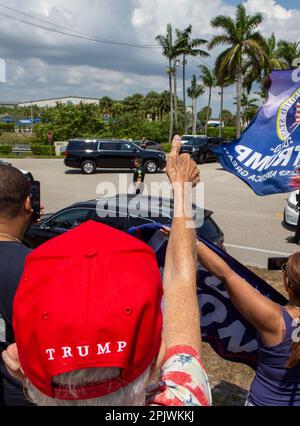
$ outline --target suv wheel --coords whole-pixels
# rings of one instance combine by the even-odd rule
[[[199,164],[204,164],[206,160],[206,155],[205,153],[201,153],[200,155],[199,153]]]
[[[90,160],[85,160],[81,165],[81,169],[83,173],[88,174],[94,174],[96,171],[96,166],[95,162],[94,162]]]
[[[156,173],[158,170],[158,165],[154,160],[150,160],[146,162],[144,166],[147,172],[150,173]]]

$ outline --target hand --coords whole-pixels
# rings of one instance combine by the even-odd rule
[[[172,142],[172,148],[170,154],[168,158],[167,167],[167,173],[170,181],[172,185],[175,183],[186,183],[191,182],[193,187],[200,182],[200,173],[195,162],[191,158],[189,154],[185,154],[179,155],[181,146],[181,140],[180,136],[176,135]]]
[[[161,233],[166,236],[169,237],[171,232],[171,228],[167,227],[168,226],[163,226],[160,230]]]
[[[44,205],[41,205],[40,208],[40,218],[37,219],[33,222],[36,223],[40,223],[41,219],[41,217],[44,213],[44,209],[45,209]],[[31,211],[33,214],[33,209]]]
[[[25,382],[25,376],[20,364],[18,353],[17,345],[15,343],[7,347],[7,351],[3,351],[2,356],[6,369],[7,369],[11,376],[20,381],[23,383]]]
[[[300,191],[300,175],[294,177],[290,180],[290,184],[294,189],[295,187],[295,190],[299,189]]]

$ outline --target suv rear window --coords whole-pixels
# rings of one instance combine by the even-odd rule
[[[70,140],[72,141],[69,141],[67,149],[70,150],[76,151],[89,150],[96,150],[99,143],[90,141]]]
[[[99,150],[104,150],[115,151],[120,149],[120,143],[116,142],[101,142],[99,145]]]

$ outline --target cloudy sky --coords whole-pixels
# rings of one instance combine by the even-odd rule
[[[1,84],[0,100],[5,101],[21,101],[64,96],[87,96],[99,98],[106,95],[118,100],[135,93],[146,93],[151,90],[162,91],[168,88],[168,80],[165,72],[166,62],[155,42],[155,36],[165,32],[167,23],[171,23],[176,28],[182,29],[192,24],[194,37],[210,39],[214,31],[210,26],[210,20],[218,14],[233,14],[238,0],[68,0],[0,0],[0,57],[5,59],[7,65],[6,82]],[[266,36],[275,31],[277,37],[293,41],[299,40],[300,4],[299,0],[247,0],[245,4],[249,12],[263,11],[265,19],[261,29]],[[194,58],[188,62],[187,80],[191,78],[192,74],[200,75],[196,64],[205,63],[209,65],[214,63],[215,56],[213,52],[210,58],[204,61]],[[233,90],[228,89],[226,95],[226,107],[232,109]],[[213,99],[214,112],[217,113],[218,97],[216,89]],[[199,109],[206,105],[207,99],[205,94],[199,101]],[[179,94],[183,88],[179,83]]]

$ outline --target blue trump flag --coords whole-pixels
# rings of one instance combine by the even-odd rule
[[[224,359],[235,362],[245,364],[256,370],[257,365],[257,331],[237,310],[232,303],[225,289],[224,284],[206,270],[198,263],[197,280],[197,292],[199,296],[199,304],[201,311],[201,332],[203,341],[208,342],[215,352]],[[288,303],[285,298],[268,284],[228,254],[206,240],[200,239],[204,243],[226,262],[238,275],[244,279],[261,293],[276,303],[284,306]],[[147,224],[140,227],[128,229],[128,232],[147,243],[155,251],[158,264],[162,274],[165,261],[166,251],[168,240],[160,231],[161,225],[157,224]]]
[[[271,84],[267,101],[259,110],[255,118],[239,139],[227,144],[225,143],[214,149],[223,168],[239,177],[252,188],[255,193],[261,196],[292,191],[294,190],[290,183],[290,179],[297,174],[295,170],[300,161],[300,70],[286,70],[284,71],[273,71],[270,76]]]

